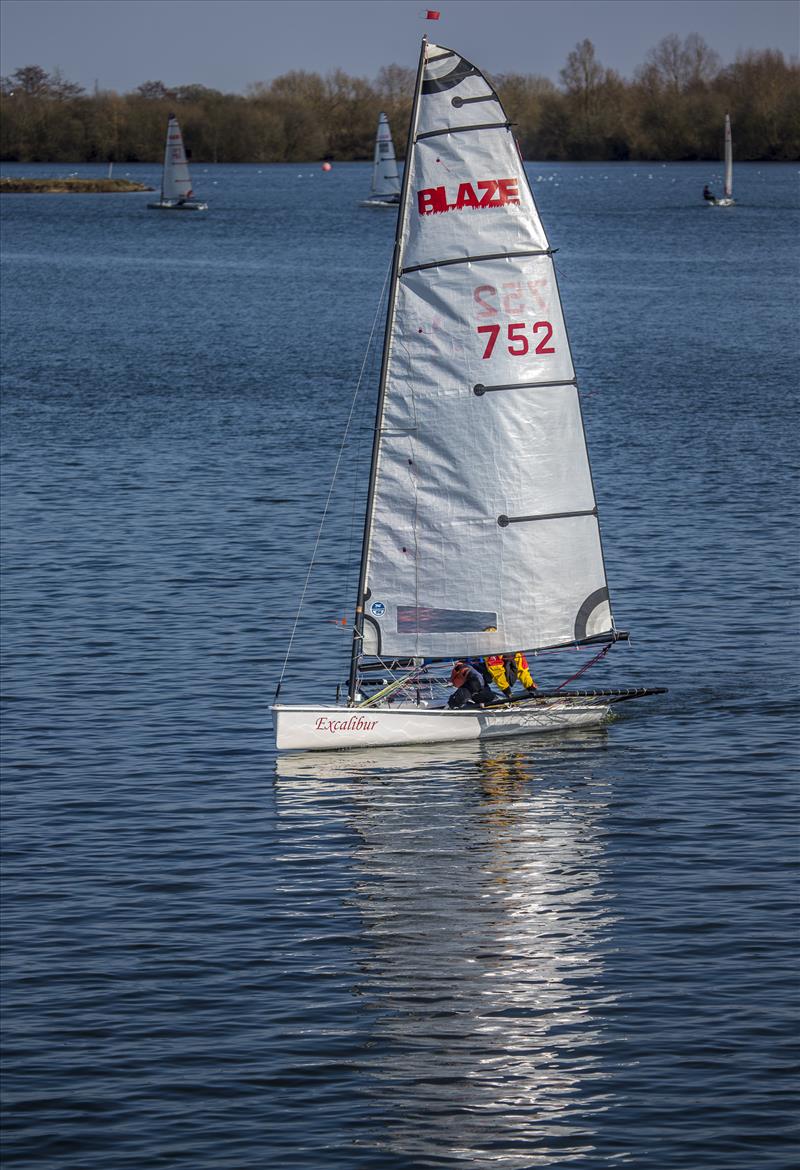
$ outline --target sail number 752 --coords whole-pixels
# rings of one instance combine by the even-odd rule
[[[528,353],[530,349],[526,323],[509,323],[506,328],[507,342],[506,351],[513,356],[522,356]],[[534,352],[538,354],[550,354],[555,353],[555,348],[547,343],[551,342],[553,332],[552,325],[546,321],[537,321],[530,327],[534,336],[540,333],[544,334],[535,345]],[[482,356],[485,360],[491,357],[501,332],[502,326],[498,323],[476,326],[478,334],[487,334],[486,347]]]

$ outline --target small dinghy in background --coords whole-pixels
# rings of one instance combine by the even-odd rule
[[[164,161],[162,173],[161,197],[158,202],[148,203],[148,208],[171,211],[200,211],[207,210],[209,204],[194,199],[189,170],[180,127],[175,114],[170,114],[168,120]]]
[[[375,146],[370,197],[359,205],[365,207],[397,207],[400,202],[401,187],[393,143],[387,116],[382,112],[379,117]]]
[[[733,164],[732,137],[730,116],[726,112],[724,128],[724,195],[720,198],[704,194],[707,202],[710,206],[721,207],[727,207],[735,205],[733,197]]]

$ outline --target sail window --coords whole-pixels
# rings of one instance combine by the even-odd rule
[[[419,632],[434,633],[449,633],[480,632],[496,628],[498,623],[497,613],[488,611],[472,611],[457,609],[446,609],[422,606],[397,606],[397,632],[403,634],[411,634]]]

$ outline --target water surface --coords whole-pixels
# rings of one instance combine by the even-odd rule
[[[390,259],[394,216],[356,206],[369,190],[368,165],[196,168],[195,189],[211,206],[202,216],[148,213],[145,196],[3,196],[3,601],[5,1166],[64,1170],[247,1170],[259,1164],[313,1170],[533,1167],[788,1170],[796,1053],[796,695],[797,171],[791,166],[738,165],[735,209],[707,209],[699,196],[714,169],[699,165],[528,165],[536,198],[554,247],[582,394],[615,617],[633,635],[588,676],[598,685],[668,685],[668,696],[623,706],[608,729],[491,744],[275,758],[268,713]],[[345,670],[356,568],[376,373],[370,359],[284,683],[284,698],[331,697]],[[583,657],[537,659],[538,682],[557,685]],[[130,168],[156,186],[157,168]]]

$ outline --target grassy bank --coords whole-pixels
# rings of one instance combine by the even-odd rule
[[[54,179],[0,178],[0,192],[19,193],[124,193],[150,191],[154,188],[124,179],[82,179],[78,178]]]

